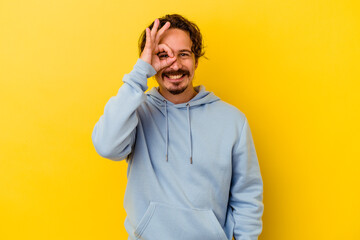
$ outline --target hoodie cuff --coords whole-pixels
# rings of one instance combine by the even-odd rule
[[[142,72],[147,76],[145,77],[149,78],[153,76],[157,73],[155,69],[150,64],[139,58],[136,63],[134,67],[134,69],[138,70],[138,71]]]

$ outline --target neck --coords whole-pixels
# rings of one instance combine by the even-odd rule
[[[165,89],[159,88],[159,93],[166,99],[171,102],[175,104],[179,104],[188,102],[189,101],[194,97],[198,94],[197,93],[194,88],[193,86],[189,86],[185,91],[179,94],[173,94],[168,91]]]

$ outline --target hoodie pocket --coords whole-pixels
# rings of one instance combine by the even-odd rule
[[[135,231],[135,236],[141,240],[163,240],[167,239],[176,240],[197,240],[201,239],[214,240],[226,240],[227,237],[215,216],[212,210],[194,209],[173,207],[160,203],[151,202]]]

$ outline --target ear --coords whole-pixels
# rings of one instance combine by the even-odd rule
[[[196,60],[195,65],[195,69],[197,69],[198,65],[198,60]]]

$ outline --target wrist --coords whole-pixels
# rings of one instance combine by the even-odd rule
[[[134,69],[136,69],[141,72],[145,74],[147,78],[149,78],[153,76],[157,73],[156,69],[150,64],[142,59],[143,58],[139,58],[134,67]]]
[[[143,51],[140,57],[140,59],[146,62],[151,65],[152,61],[151,62],[152,58],[151,54],[146,53],[146,51]]]

